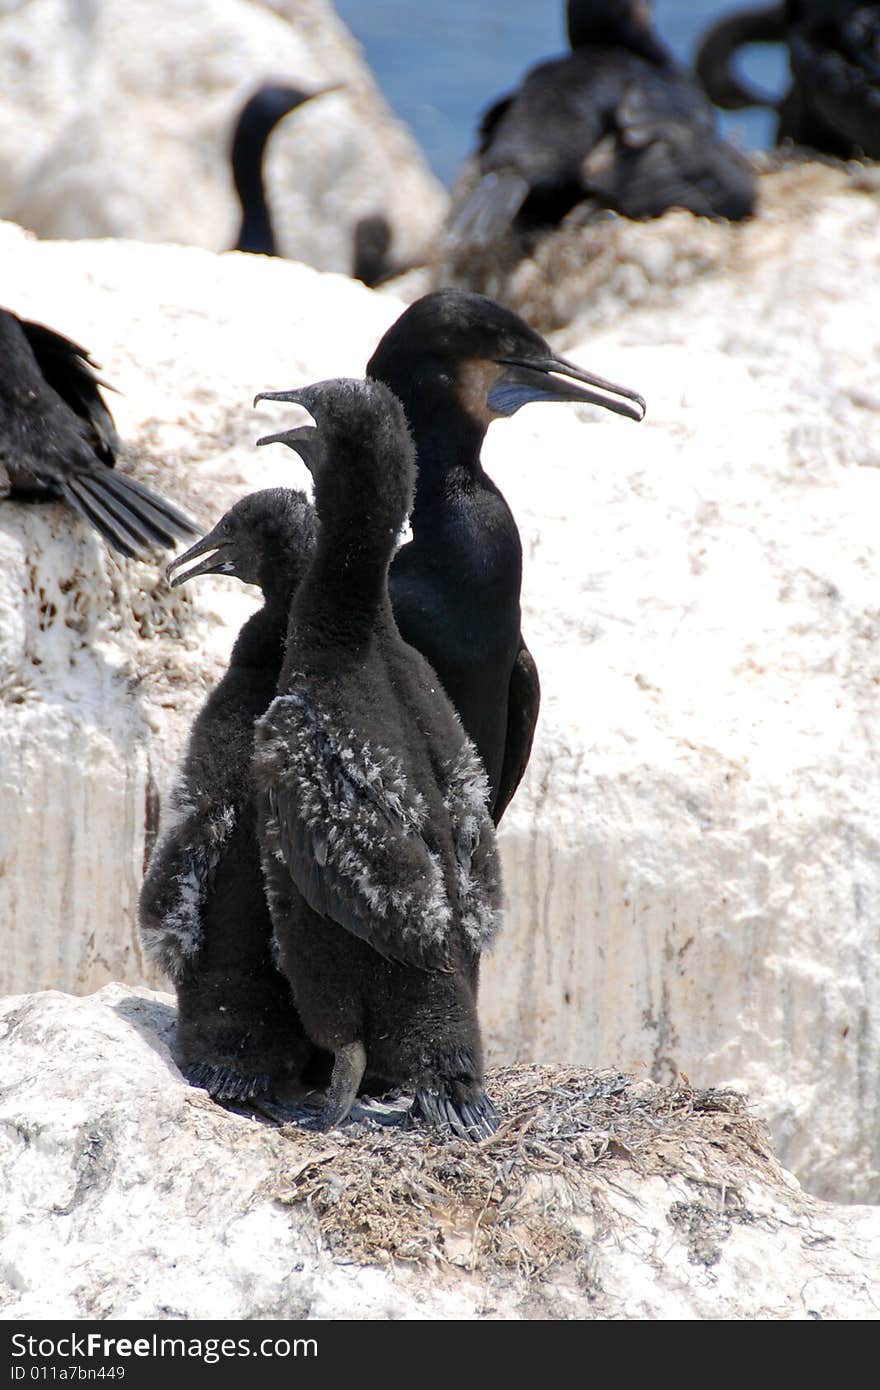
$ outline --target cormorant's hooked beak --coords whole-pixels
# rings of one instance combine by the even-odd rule
[[[313,466],[317,462],[318,430],[315,425],[305,425],[259,438],[256,442],[258,446],[281,442],[297,452],[310,472],[314,471]],[[261,400],[278,400],[299,405],[306,410],[311,409],[303,398],[303,392],[295,390],[281,392],[260,392],[254,399],[254,407]]]
[[[234,561],[224,557],[224,553],[232,544],[231,539],[219,537],[215,528],[167,565],[165,571],[166,577],[171,587],[177,587],[195,576],[210,573],[235,574]],[[184,573],[172,575],[179,567],[202,555],[207,558]]]
[[[644,418],[646,407],[644,398],[636,392],[589,373],[563,358],[549,354],[544,358],[508,357],[496,359],[506,370],[500,374],[487,393],[487,405],[500,415],[510,415],[527,403],[550,401],[585,402],[600,406],[639,422]]]

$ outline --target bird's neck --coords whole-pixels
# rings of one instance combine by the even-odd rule
[[[344,632],[347,645],[353,649],[369,642],[374,632],[391,616],[388,594],[388,568],[396,543],[396,532],[385,523],[374,526],[366,515],[357,525],[336,526],[323,522],[322,537],[305,577],[291,605],[290,624],[301,632],[304,624],[315,635],[323,631]]]
[[[250,617],[241,629],[234,645],[230,660],[230,667],[274,668],[277,672],[280,667],[283,656],[289,604],[278,601],[266,601],[263,607]]]
[[[265,192],[263,173],[263,163],[266,141],[274,123],[249,132],[249,143],[238,142],[233,146],[232,163],[234,183],[242,210],[242,219],[236,249],[271,255],[275,255],[275,238]]]
[[[567,28],[570,45],[573,51],[584,46],[595,45],[621,48],[663,69],[673,64],[672,54],[652,31],[648,24],[642,24],[625,16],[609,17],[605,23],[597,22],[590,0],[570,0],[567,16]]]
[[[416,448],[418,468],[413,516],[413,523],[419,514],[440,504],[479,492],[492,485],[482,468],[480,454],[486,428],[453,410],[441,417],[442,425],[438,428],[436,415],[430,422],[420,420],[418,409],[408,416]]]

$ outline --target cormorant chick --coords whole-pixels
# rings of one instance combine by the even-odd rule
[[[231,159],[234,183],[242,210],[242,221],[235,250],[271,256],[278,254],[263,181],[263,160],[268,137],[279,121],[298,106],[337,87],[326,87],[310,93],[287,85],[264,84],[250,97],[240,112],[233,137]]]
[[[150,548],[172,546],[177,537],[198,534],[196,524],[172,504],[133,479],[114,471],[119,442],[113,420],[102,398],[95,364],[83,347],[40,324],[21,319],[9,310],[0,309],[0,500],[63,499],[101,534],[113,549],[131,558],[140,558]]]
[[[302,1030],[287,983],[271,959],[271,925],[263,887],[252,785],[253,725],[273,699],[282,664],[290,599],[313,553],[317,529],[313,508],[300,492],[272,488],[243,498],[225,514],[214,529],[168,566],[168,575],[204,554],[207,558],[170,580],[176,586],[198,575],[224,573],[263,590],[263,607],[246,621],[233,647],[228,670],[196,717],[173,801],[174,821],[155,848],[140,898],[139,919],[144,951],[174,979],[178,1002],[177,1037],[185,1076],[220,1101],[263,1100],[283,1082],[300,1080],[315,1051]]]
[[[484,1090],[475,994],[476,960],[496,930],[499,902],[498,872],[485,773],[431,667],[399,636],[388,595],[388,565],[412,501],[416,459],[402,407],[377,381],[327,381],[285,395],[310,413],[317,423],[258,441],[282,441],[299,452],[312,473],[320,530],[316,551],[291,604],[286,654],[277,696],[255,729],[255,774],[264,875],[279,953],[306,1031],[315,1043],[334,1052],[333,1075],[321,1122],[328,1129],[346,1118],[364,1073],[416,1092],[416,1108],[433,1123],[448,1125],[461,1137],[480,1138],[493,1132],[497,1118]]]
[[[786,0],[765,9],[733,13],[712,27],[701,42],[696,61],[696,70],[711,100],[724,110],[766,105],[777,109],[776,145],[792,142],[839,158],[880,158],[880,4],[865,5],[858,0]],[[734,53],[748,43],[787,42],[792,84],[778,103],[751,89],[732,71]]]
[[[676,206],[701,216],[738,220],[752,215],[755,204],[755,175],[748,160],[716,134],[714,112],[691,74],[678,65],[653,33],[645,0],[568,0],[567,15],[572,54],[531,68],[516,91],[495,103],[482,117],[477,155],[481,181],[451,216],[449,237],[457,247],[488,246],[512,226],[528,236],[558,224],[575,205],[612,210],[631,219],[653,218]]]

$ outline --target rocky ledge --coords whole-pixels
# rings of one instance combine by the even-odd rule
[[[503,1120],[494,1138],[475,1147],[419,1129],[386,1129],[361,1123],[324,1135],[276,1127],[222,1109],[183,1080],[172,1058],[173,1004],[168,996],[114,984],[84,999],[52,991],[0,1003],[0,1167],[5,1198],[0,1216],[0,1316],[6,1318],[279,1319],[300,1318],[869,1319],[877,1316],[876,1271],[880,1257],[880,1210],[830,1205],[810,1198],[772,1156],[764,1130],[736,1093],[657,1084],[575,1067],[528,1066],[499,1069],[488,1080]]]

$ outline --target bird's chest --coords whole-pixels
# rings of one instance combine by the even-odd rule
[[[518,540],[470,525],[465,522],[435,530],[429,546],[414,544],[403,549],[391,569],[391,593],[396,620],[404,638],[424,653],[440,673],[451,668],[466,669],[505,663],[519,634],[520,619],[521,554]]]

